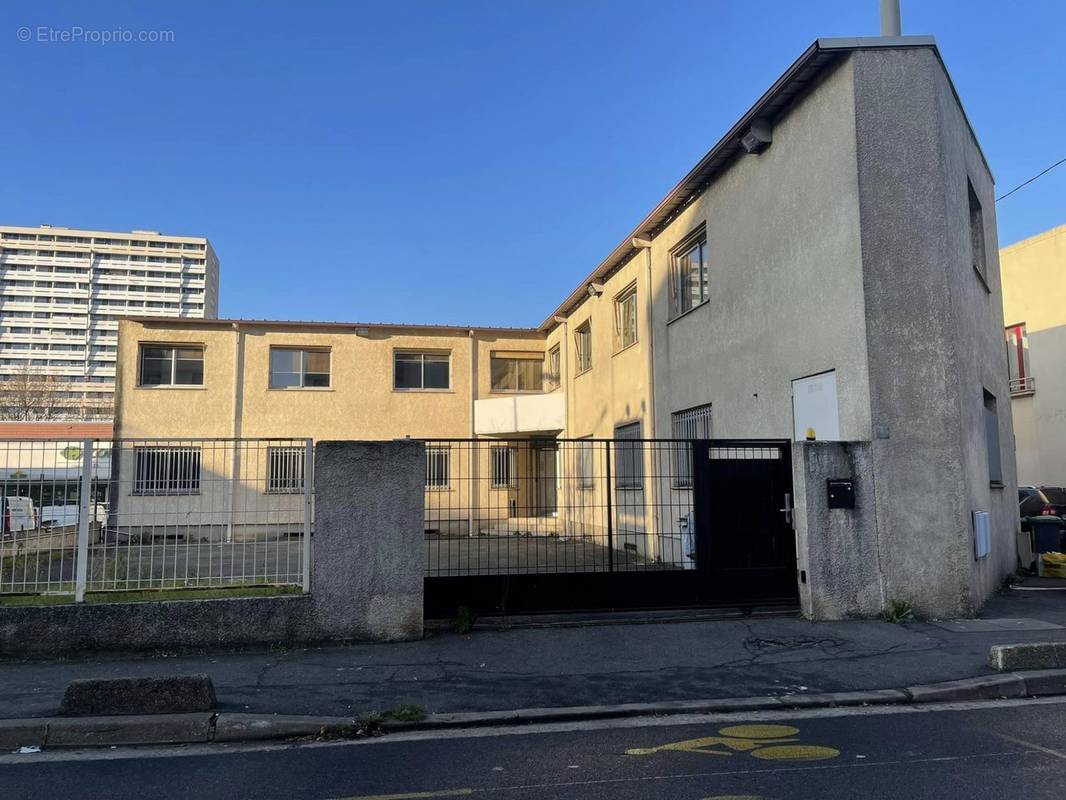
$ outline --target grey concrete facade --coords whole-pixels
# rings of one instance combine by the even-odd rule
[[[423,540],[424,446],[416,441],[382,442],[319,442],[315,454],[316,519],[313,547],[312,592],[306,595],[257,598],[37,606],[0,606],[0,656],[55,656],[82,651],[111,650],[128,651],[241,647],[279,643],[307,643],[331,641],[399,641],[422,637],[424,554]]]

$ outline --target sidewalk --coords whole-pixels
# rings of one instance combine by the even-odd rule
[[[0,719],[55,714],[65,687],[73,679],[208,673],[214,680],[220,711],[350,716],[412,703],[436,713],[691,700],[897,688],[990,674],[987,651],[992,644],[1066,640],[1066,591],[1014,591],[995,597],[979,616],[984,622],[916,622],[898,625],[869,620],[814,624],[799,618],[748,618],[686,621],[667,624],[622,624],[434,634],[417,643],[357,645],[193,656],[103,657],[57,661],[0,661]]]

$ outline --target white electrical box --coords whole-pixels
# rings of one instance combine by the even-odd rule
[[[990,520],[990,512],[986,511],[973,511],[974,547],[975,559],[981,559],[990,555],[991,545]]]
[[[792,381],[794,428],[794,440],[799,441],[811,439],[829,441],[840,441],[837,388],[835,370],[824,373]]]

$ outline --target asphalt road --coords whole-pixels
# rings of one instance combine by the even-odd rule
[[[395,735],[362,742],[223,749],[219,746],[80,754],[0,755],[0,793],[5,799],[26,798],[358,798],[362,800],[415,800],[456,797],[491,798],[644,798],[781,800],[827,798],[937,798],[1062,798],[1066,792],[1066,702],[1025,701],[929,707],[919,711],[859,710],[750,715],[742,719],[650,720],[490,731]]]

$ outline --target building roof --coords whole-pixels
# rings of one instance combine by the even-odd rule
[[[171,325],[177,327],[231,327],[237,325],[265,327],[348,329],[357,330],[362,329],[385,330],[438,331],[451,333],[486,332],[542,335],[538,328],[526,327],[505,327],[448,325],[409,323],[321,321],[275,320],[229,318],[207,319],[165,316],[120,315],[118,319],[126,319],[143,323]]]
[[[41,234],[70,235],[84,235],[108,238],[118,237],[135,239],[174,240],[191,243],[208,243],[208,238],[200,236],[175,235],[148,230],[116,231],[106,231],[91,229],[72,228],[63,226],[42,224],[37,226],[0,225],[0,231]]]
[[[703,192],[707,185],[714,181],[742,151],[741,138],[756,119],[767,119],[773,122],[784,116],[792,102],[819,79],[824,73],[853,52],[866,49],[905,48],[931,48],[944,66],[934,39],[930,36],[902,36],[898,37],[863,37],[818,39],[797,59],[719,141],[577,287],[538,328],[547,332],[557,324],[555,318],[569,313],[588,297],[588,284],[602,281],[632,258],[639,250],[633,244],[633,239],[652,239],[659,233]]]
[[[1044,240],[1054,238],[1060,235],[1066,234],[1066,223],[1046,230],[1029,237],[1005,246],[1000,249],[1000,253],[1006,253],[1018,249],[1022,249]]]
[[[113,435],[113,423],[107,422],[32,421],[34,422],[0,422],[0,441],[18,440],[23,441],[38,440],[57,440],[111,439]]]

